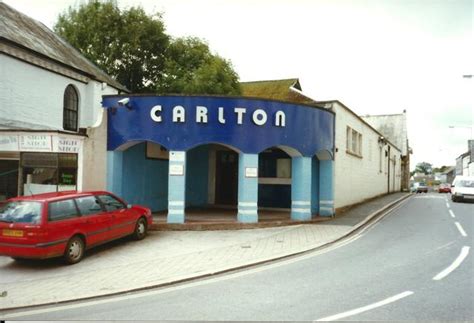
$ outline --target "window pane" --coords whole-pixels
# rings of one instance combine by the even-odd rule
[[[49,214],[48,218],[50,221],[54,221],[64,219],[75,217],[78,215],[76,207],[74,201],[71,199],[67,199],[69,200],[65,200],[54,202],[49,203]]]
[[[76,91],[72,85],[68,85],[64,93],[63,108],[63,126],[65,130],[77,131],[77,127],[78,121],[77,123],[78,103],[78,96]]]
[[[357,153],[357,132],[354,130],[352,130],[352,152]]]
[[[109,195],[102,195],[98,197],[102,202],[104,205],[106,209],[106,211],[113,211],[126,208],[126,206],[122,203],[113,197]]]
[[[41,215],[41,203],[37,202],[14,201],[16,202],[10,202],[0,207],[0,221],[10,222],[15,223],[39,223]]]
[[[102,209],[99,200],[94,196],[89,196],[85,197],[77,198],[76,201],[79,210],[82,216],[83,215],[87,215],[96,214],[102,212]]]

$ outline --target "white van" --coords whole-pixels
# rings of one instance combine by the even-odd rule
[[[456,176],[452,184],[451,191],[451,198],[453,202],[464,200],[470,200],[474,202],[474,176]]]

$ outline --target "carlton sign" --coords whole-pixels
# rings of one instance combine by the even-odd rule
[[[172,108],[172,123],[186,123],[186,110],[182,105],[177,105]],[[252,112],[251,118],[254,124],[258,126],[262,126],[266,124],[268,120],[268,113],[262,109],[257,109]],[[209,111],[207,107],[198,105],[195,108],[195,123],[208,123],[208,115]],[[153,121],[159,123],[160,123],[164,120],[162,115],[163,109],[162,105],[154,105],[150,111],[150,116]],[[275,127],[285,127],[286,123],[286,114],[280,110],[274,113],[272,123]],[[232,112],[236,115],[236,122],[239,126],[243,124],[244,116],[247,112],[247,108],[235,107]],[[226,124],[226,114],[223,107],[219,107],[217,110],[217,119],[219,124]]]

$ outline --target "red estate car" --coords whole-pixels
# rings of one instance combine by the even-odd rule
[[[130,235],[139,241],[146,236],[147,229],[152,223],[152,217],[150,209],[140,206],[129,206],[122,200],[113,194],[104,191],[84,192],[69,191],[65,192],[50,193],[12,198],[0,207],[0,255],[10,256],[15,259],[32,258],[41,259],[62,256],[67,264],[73,264],[79,262],[83,257],[86,249],[93,247],[106,242]]]

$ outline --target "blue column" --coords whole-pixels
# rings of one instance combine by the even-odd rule
[[[313,157],[312,160],[312,181],[311,186],[312,184],[311,199],[311,213],[316,215],[319,211],[319,161],[317,157]]]
[[[319,191],[320,195],[319,208],[319,216],[332,216],[335,214],[334,203],[334,187],[333,183],[334,177],[333,173],[334,161],[332,160],[319,160],[320,168],[320,180]]]
[[[311,220],[311,205],[312,161],[310,157],[292,157],[292,180],[291,195],[292,199],[291,210],[291,219],[293,220],[304,221]]]
[[[107,190],[119,196],[119,197],[123,197],[123,180],[122,182],[123,174],[123,151],[107,151]]]
[[[238,195],[238,222],[253,223],[258,222],[258,154],[249,154],[239,153],[239,172]]]
[[[186,151],[170,151],[169,156],[168,195],[168,208],[167,223],[185,223],[185,207],[186,175]]]

